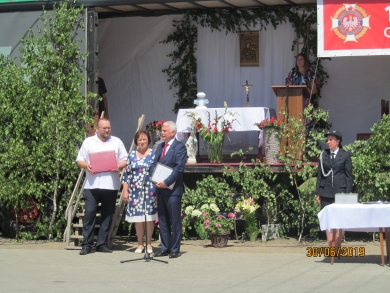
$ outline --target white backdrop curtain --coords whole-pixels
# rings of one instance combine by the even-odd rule
[[[180,19],[180,16],[163,16],[152,18],[133,17],[103,20],[99,22],[98,40],[99,46],[99,74],[105,81],[108,92],[109,112],[114,135],[119,136],[129,147],[137,125],[137,119],[142,114],[146,115],[145,123],[163,119],[176,121],[176,115],[172,110],[177,99],[173,96],[175,89],[170,90],[166,74],[161,71],[168,67],[171,61],[167,55],[175,49],[173,45],[159,43],[175,30],[172,24],[173,19]],[[280,25],[276,31],[271,25],[265,30],[260,31],[260,67],[240,67],[239,60],[239,34],[227,34],[223,31],[212,31],[208,28],[198,27],[198,38],[196,54],[198,61],[198,91],[204,91],[210,101],[209,107],[223,107],[223,101],[227,102],[229,107],[245,107],[246,99],[245,90],[242,86],[247,79],[252,86],[250,90],[250,102],[252,106],[276,108],[276,98],[270,86],[283,84],[288,72],[294,64],[294,55],[290,49],[294,36],[294,32],[290,24]],[[227,147],[228,151],[240,148],[246,149],[257,144],[257,135],[249,132],[237,141],[233,133],[231,136],[232,142],[226,142],[231,148]],[[250,30],[260,30],[257,26]],[[254,116],[253,123],[257,122]]]
[[[99,22],[99,32],[98,36],[100,76],[105,80],[108,91],[107,96],[109,101],[110,117],[113,129],[113,134],[119,136],[128,147],[132,140],[137,124],[138,117],[142,114],[146,115],[146,123],[156,120],[166,119],[176,121],[176,114],[172,111],[176,99],[173,95],[176,89],[170,89],[166,74],[161,71],[168,67],[171,61],[167,55],[175,50],[173,44],[159,43],[175,30],[172,24],[173,19],[181,19],[181,16],[143,17],[106,19]],[[239,35],[216,31],[206,28],[198,27],[198,38],[196,54],[198,67],[198,91],[204,91],[210,101],[209,107],[223,107],[223,100],[231,107],[240,107],[246,104],[245,90],[242,86],[246,80],[253,85],[250,89],[250,101],[253,106],[276,108],[276,99],[271,89],[271,85],[283,85],[288,73],[294,65],[295,59],[291,47],[295,34],[291,24],[287,23],[274,28],[270,26],[260,32],[260,67],[239,67]],[[323,88],[320,106],[329,111],[331,127],[342,132],[344,144],[353,142],[359,132],[370,132],[370,127],[380,119],[380,99],[390,100],[390,56],[370,56],[368,57],[339,57],[322,63],[330,76],[329,83]],[[247,148],[256,145],[256,137],[249,132],[244,137],[237,139],[232,136],[231,149]]]

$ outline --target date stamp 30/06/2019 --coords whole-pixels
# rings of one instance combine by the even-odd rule
[[[307,252],[306,255],[308,257],[360,257],[364,257],[365,255],[365,247],[340,247],[336,248],[332,247],[325,247],[310,246],[306,247]]]

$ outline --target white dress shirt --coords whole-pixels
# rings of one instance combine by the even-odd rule
[[[89,163],[89,154],[92,153],[113,150],[115,151],[116,158],[118,163],[122,161],[126,160],[128,155],[123,143],[120,139],[114,136],[109,137],[106,142],[102,142],[98,137],[96,133],[94,136],[86,138],[83,143],[79,151],[77,156],[76,161],[84,161]],[[120,186],[120,172],[103,172],[94,174],[90,174],[87,170],[86,172],[86,181],[84,189],[100,189],[119,190]]]

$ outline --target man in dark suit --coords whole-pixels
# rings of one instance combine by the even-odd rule
[[[317,202],[321,205],[321,209],[330,204],[335,202],[335,193],[351,193],[353,184],[352,163],[349,152],[342,149],[342,134],[337,130],[327,132],[325,135],[327,139],[327,144],[329,148],[325,150],[321,153],[319,166],[318,167],[318,172],[316,190],[317,197],[316,198]],[[331,243],[332,236],[327,229],[326,233],[329,244]],[[336,234],[336,238],[340,237]]]
[[[157,191],[158,215],[160,228],[161,244],[161,252],[154,256],[158,257],[169,255],[170,258],[178,258],[180,251],[180,244],[182,232],[181,213],[181,200],[184,189],[183,182],[183,174],[187,157],[187,150],[184,144],[175,139],[177,130],[175,122],[167,121],[162,126],[161,137],[164,142],[157,147],[155,159],[151,167],[150,172],[152,175],[157,162],[173,168],[172,173],[163,181],[156,183]],[[174,184],[173,189],[168,189],[172,184]]]

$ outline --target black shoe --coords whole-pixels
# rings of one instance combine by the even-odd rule
[[[170,253],[169,258],[178,258],[180,254],[181,253]]]
[[[169,254],[169,252],[163,251],[160,252],[154,255],[154,257],[159,257],[168,256]]]
[[[82,248],[79,254],[82,255],[86,255],[91,252],[91,248]]]
[[[112,253],[112,250],[108,248],[108,247],[104,245],[104,246],[97,247],[96,250],[98,252],[108,253]]]

